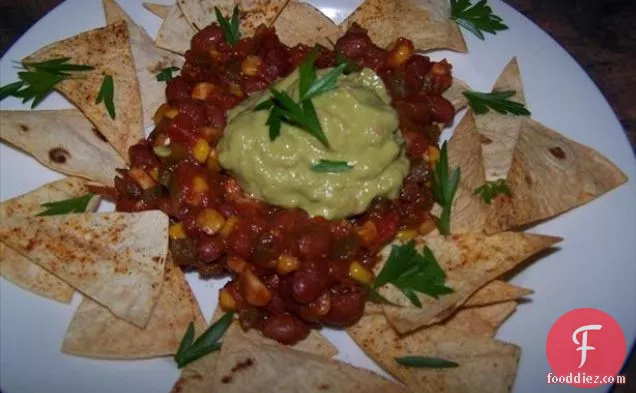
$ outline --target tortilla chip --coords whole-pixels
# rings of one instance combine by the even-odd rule
[[[520,355],[520,348],[515,345],[488,338],[472,336],[463,332],[440,326],[435,326],[421,330],[409,335],[401,337],[392,329],[381,315],[364,316],[355,326],[348,329],[349,333],[365,352],[385,370],[404,383],[414,392],[423,393],[437,393],[441,392],[464,393],[482,392],[497,393],[510,392],[514,384]],[[456,362],[460,365],[455,368],[418,368],[401,366],[394,358],[403,356],[430,356]]]
[[[218,7],[222,15],[227,18],[231,16],[235,5],[238,6],[240,17],[240,32],[242,37],[253,36],[257,27],[261,25],[270,26],[280,13],[288,0],[177,0],[177,3],[181,9],[186,19],[192,27],[199,30],[216,21],[215,7]]]
[[[588,202],[626,182],[628,178],[615,165],[596,151],[567,138],[531,119],[526,119],[521,128],[510,171],[506,182],[511,191],[511,196],[499,195],[493,203],[493,208],[485,229],[487,233],[524,226],[542,220],[553,217]]]
[[[171,7],[169,12],[160,25],[155,42],[156,46],[182,55],[188,50],[190,49],[190,42],[196,31],[187,21],[181,10],[177,4],[173,4]]]
[[[147,9],[147,10],[155,15],[160,18],[163,19],[167,18],[168,15],[170,11],[171,6],[162,4],[144,2],[143,7]]]
[[[416,0],[365,0],[341,25],[346,31],[354,22],[368,30],[370,37],[376,45],[385,48],[401,37],[410,38],[417,50],[448,49],[465,53],[467,49],[462,35],[457,24],[450,19],[450,3],[446,0],[429,0],[425,2],[420,2]]]
[[[114,0],[103,0],[107,23],[112,24],[124,21],[128,27],[130,39],[130,44],[140,89],[143,114],[143,127],[150,127],[154,125],[153,116],[158,107],[165,101],[165,83],[156,80],[156,76],[163,68],[175,66],[180,68],[184,63],[184,58],[172,52],[155,47],[154,41],[143,28],[135,23]]]
[[[506,178],[511,164],[513,154],[521,126],[527,117],[509,114],[501,114],[491,110],[487,113],[475,116],[476,128],[479,134],[482,148],[486,180],[491,181]],[[493,87],[493,91],[501,91],[514,90],[515,94],[509,100],[525,104],[525,100],[519,67],[516,57],[513,57],[501,74]]]
[[[229,393],[238,392],[244,393],[257,392],[262,393],[273,392],[323,392],[374,393],[409,392],[403,385],[392,382],[368,370],[358,368],[338,360],[328,360],[318,356],[295,350],[279,345],[272,345],[255,340],[238,329],[231,329],[226,334],[215,372],[214,391]]]
[[[482,287],[466,300],[463,307],[481,306],[516,300],[533,293],[531,289],[521,287],[499,280],[494,280]]]
[[[473,113],[469,109],[455,129],[454,132],[447,145],[448,158],[449,168],[461,168],[461,182],[470,190],[474,190],[485,183],[485,179],[484,168],[479,135],[476,131],[475,120]]]
[[[512,313],[516,310],[517,304],[514,300],[509,302],[498,303],[484,306],[463,308],[460,309],[441,325],[454,330],[462,331],[472,336],[489,337],[494,337],[498,329]]]
[[[44,165],[54,170],[68,175],[81,177],[111,186],[117,174],[116,168],[123,168],[127,165],[123,160],[96,129],[92,123],[80,112],[74,109],[65,110],[13,111],[0,111],[0,120],[1,138],[11,144],[31,155]]]
[[[39,50],[23,60],[24,63],[39,62],[62,57],[70,57],[70,63],[94,66],[94,70],[81,73],[78,78],[68,78],[56,85],[56,89],[78,107],[106,138],[124,160],[128,161],[128,148],[144,137],[142,125],[142,113],[139,86],[135,72],[133,59],[129,43],[129,35],[125,23],[121,22],[106,27],[88,31],[67,39],[53,43]],[[114,104],[117,118],[111,120],[104,103],[96,104],[96,99],[104,79],[104,74],[112,76],[114,81]]]
[[[0,242],[0,274],[11,282],[28,291],[44,297],[64,303],[69,303],[74,293],[73,288],[35,263],[31,261],[12,249]],[[77,178],[65,178],[58,181],[47,184],[32,191],[0,203],[0,223],[5,219],[16,217],[25,217],[37,215],[46,209],[42,207],[43,203],[52,202],[81,196],[87,193],[84,180]],[[101,198],[96,195],[88,204],[87,211],[94,211],[97,207]]]
[[[423,308],[417,308],[393,285],[388,284],[380,289],[380,293],[390,301],[404,307],[384,306],[385,315],[391,324],[402,335],[418,328],[444,320],[466,301],[475,291],[516,266],[529,257],[561,240],[560,238],[542,235],[508,232],[505,232],[490,236],[479,234],[464,234],[447,236],[433,235],[418,239],[418,251],[425,245],[429,247],[447,276],[446,285],[455,291],[437,299],[418,293]],[[380,263],[376,268],[378,273],[384,263]]]
[[[462,93],[471,89],[466,83],[459,79],[453,77],[453,81],[451,86],[441,95],[446,99],[452,104],[455,109],[455,112],[458,112],[467,106],[468,102],[467,98]]]
[[[146,327],[142,329],[117,317],[104,307],[85,297],[74,315],[66,334],[62,347],[62,351],[69,354],[86,357],[110,359],[136,359],[170,355],[175,354],[190,322],[194,322],[196,330],[201,332],[207,327],[196,300],[180,268],[167,261],[165,274],[161,292]]]
[[[306,3],[296,0],[290,0],[276,19],[273,25],[280,40],[284,44],[291,47],[300,44],[311,46],[318,44],[328,48],[332,47],[332,43],[335,43],[342,33],[336,24],[317,9]]]
[[[107,308],[116,315],[141,327],[145,327],[160,293],[168,244],[168,217],[160,211],[149,211],[137,213],[86,213],[50,216],[3,219],[0,228],[0,241],[51,272],[79,291]]]

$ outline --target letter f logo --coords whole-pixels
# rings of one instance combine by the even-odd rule
[[[580,369],[586,362],[586,355],[588,350],[595,350],[596,348],[587,345],[588,333],[589,330],[601,330],[602,325],[599,324],[595,325],[588,325],[582,326],[577,329],[573,332],[572,339],[575,344],[582,345],[575,350],[582,352],[581,357],[581,362],[578,368]],[[577,339],[577,335],[582,332],[582,343]]]

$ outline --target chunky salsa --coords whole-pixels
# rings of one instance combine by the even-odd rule
[[[260,27],[254,36],[242,39],[232,47],[225,41],[221,27],[213,23],[194,35],[180,75],[169,81],[166,88],[167,102],[154,114],[156,126],[148,138],[129,148],[130,169],[121,171],[115,182],[115,198],[118,211],[162,210],[171,218],[170,249],[174,262],[184,268],[197,270],[204,278],[229,272],[233,279],[220,291],[220,304],[223,309],[237,311],[243,327],[261,329],[266,336],[290,345],[304,338],[313,325],[349,326],[362,317],[367,297],[365,286],[373,280],[372,269],[380,249],[397,236],[407,236],[432,230],[436,225],[430,212],[433,203],[432,194],[428,186],[430,167],[439,154],[437,147],[441,124],[450,122],[454,114],[454,107],[440,95],[452,84],[451,67],[446,61],[435,62],[414,53],[413,43],[406,39],[398,39],[389,51],[374,45],[364,29],[354,25],[335,44],[335,50],[320,47],[316,68],[334,67],[342,56],[359,67],[371,68],[383,79],[399,117],[399,127],[405,142],[410,169],[396,200],[376,198],[364,214],[340,220],[311,217],[304,211],[269,205],[245,195],[237,181],[219,165],[215,147],[223,135],[227,112],[253,93],[263,90],[280,78],[287,76],[306,58],[312,48],[302,45],[287,47],[280,42],[272,28]]]

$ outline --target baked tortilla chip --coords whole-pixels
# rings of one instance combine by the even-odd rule
[[[96,129],[94,125],[79,111],[72,109],[65,110],[11,111],[0,111],[0,138],[31,155],[44,165],[54,170],[68,175],[81,177],[111,186],[117,174],[116,169],[126,167],[126,163]]]
[[[468,102],[467,98],[463,94],[463,92],[470,90],[469,86],[461,80],[454,77],[451,86],[441,95],[446,99],[452,104],[456,112],[460,111],[467,106]]]
[[[433,326],[402,337],[395,332],[381,315],[364,316],[356,325],[347,329],[354,339],[368,355],[378,363],[382,368],[407,385],[413,392],[426,393],[450,392],[455,393],[473,393],[478,392],[499,393],[510,392],[515,381],[521,349],[515,345],[488,338],[473,336],[464,332],[438,326]],[[455,368],[419,368],[402,366],[396,362],[395,358],[405,356],[428,356],[456,362],[460,365]]]
[[[318,44],[330,48],[336,41],[342,33],[336,24],[317,9],[306,3],[296,0],[290,0],[283,9],[276,19],[273,25],[282,43],[290,47],[300,44],[311,46]]]
[[[69,354],[86,357],[110,359],[136,359],[170,355],[175,354],[190,322],[194,322],[196,331],[204,331],[206,324],[194,295],[181,270],[168,260],[161,292],[146,327],[142,329],[117,317],[106,308],[88,298],[84,298],[75,313],[66,334],[62,347],[62,351]]]
[[[156,80],[156,74],[168,67],[181,67],[184,61],[183,57],[169,51],[156,47],[154,41],[143,28],[135,23],[114,0],[103,0],[107,23],[112,24],[124,21],[128,27],[130,39],[130,44],[140,88],[144,127],[150,127],[154,125],[153,116],[158,107],[165,101],[165,83]]]
[[[609,160],[590,148],[569,139],[531,119],[526,119],[522,126],[518,139],[511,167],[506,182],[511,191],[511,196],[500,195],[495,200],[485,229],[487,234],[527,225],[555,216],[588,202],[626,182],[628,178]]]
[[[160,211],[149,211],[137,213],[86,213],[50,216],[3,219],[0,228],[0,241],[41,266],[98,303],[106,307],[115,315],[140,327],[145,327],[160,294],[168,244],[168,217]]]
[[[487,113],[475,116],[476,129],[479,134],[482,148],[486,180],[491,181],[506,178],[511,164],[513,154],[521,126],[527,117],[509,114],[501,114],[491,110]],[[525,99],[519,66],[516,57],[512,58],[498,78],[493,88],[493,92],[513,90],[515,94],[508,99],[525,105]]]
[[[281,345],[272,345],[255,340],[238,329],[231,329],[227,333],[219,356],[214,379],[214,391],[229,393],[238,392],[244,393],[291,392],[325,392],[374,393],[409,392],[404,386],[390,381],[368,370],[357,368],[341,361],[325,359],[321,357],[292,349]]]
[[[384,306],[385,315],[393,327],[401,334],[444,320],[466,301],[477,290],[518,265],[526,259],[560,241],[559,237],[510,232],[504,232],[489,236],[481,234],[463,234],[447,236],[431,235],[417,240],[418,251],[425,245],[429,247],[441,267],[447,275],[446,286],[452,288],[455,292],[441,296],[437,299],[418,293],[423,308],[417,308],[393,285],[387,284],[380,289],[380,293],[390,301],[404,307]],[[377,273],[381,270],[383,263],[376,265]]]
[[[70,302],[74,293],[74,289],[59,278],[4,244],[0,242],[0,274],[8,280],[24,289],[37,295],[61,302],[66,303]],[[47,184],[32,191],[0,203],[0,224],[6,219],[17,217],[27,217],[36,215],[44,211],[43,203],[51,202],[83,196],[89,192],[85,185],[85,181],[81,179],[68,177],[58,181]],[[94,211],[97,207],[101,198],[95,195],[87,206],[87,211]]]
[[[341,25],[346,31],[353,23],[357,23],[368,31],[371,38],[376,45],[385,48],[389,46],[397,39],[401,37],[406,37],[412,40],[416,49],[425,51],[435,49],[449,49],[460,52],[466,52],[467,50],[463,37],[457,24],[450,19],[450,3],[446,0],[429,0],[423,3],[416,0],[365,0]]]
[[[181,9],[186,19],[193,28],[200,30],[212,23],[217,21],[214,7],[218,7],[222,15],[227,18],[231,16],[235,5],[238,6],[240,18],[240,32],[243,37],[253,36],[257,27],[261,25],[270,26],[280,13],[288,0],[177,0],[177,4]]]
[[[181,10],[177,4],[173,4],[171,7],[169,12],[160,25],[155,42],[156,46],[182,55],[190,48],[190,42],[196,31],[187,21]]]
[[[106,138],[124,160],[128,161],[128,148],[144,137],[142,119],[140,92],[129,42],[129,34],[125,23],[121,22],[106,27],[84,32],[70,38],[50,44],[24,59],[25,64],[66,57],[70,58],[69,63],[94,66],[94,70],[81,73],[80,77],[65,79],[54,87],[78,107]],[[95,104],[104,79],[104,75],[111,75],[114,81],[114,95],[113,100],[116,113],[115,119],[111,119],[103,103]]]
[[[170,11],[171,6],[162,4],[144,2],[143,7],[147,9],[147,10],[155,15],[160,18],[163,19],[167,18],[168,15]]]
[[[498,329],[512,313],[516,310],[517,304],[514,300],[485,306],[461,308],[441,325],[454,330],[462,331],[472,336],[487,337],[494,337]]]

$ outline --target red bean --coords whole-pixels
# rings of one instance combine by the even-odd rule
[[[455,110],[453,106],[449,101],[444,98],[440,96],[430,96],[431,107],[433,120],[439,122],[447,124],[451,123],[455,113]]]
[[[371,39],[365,34],[353,33],[349,32],[338,40],[335,45],[337,50],[338,50],[346,57],[352,60],[357,60],[362,58],[367,52],[372,45]]]
[[[131,167],[141,167],[147,170],[153,168],[160,166],[160,162],[158,158],[154,154],[149,144],[144,141],[140,143],[134,145],[129,148],[129,155],[131,162]]]
[[[210,102],[206,102],[205,107],[205,113],[209,126],[214,128],[221,129],[225,128],[226,122],[225,111],[218,106]]]
[[[310,303],[319,297],[328,283],[328,277],[326,269],[318,270],[307,270],[303,269],[293,273],[292,293],[294,300],[300,303],[306,304]]]
[[[404,77],[407,90],[411,93],[417,93],[422,89],[426,75],[428,74],[431,68],[431,63],[428,57],[417,55],[412,55],[406,63]]]
[[[325,257],[328,255],[331,244],[330,234],[323,231],[312,231],[301,235],[298,242],[299,249],[302,255],[308,260],[313,260]]]
[[[204,28],[194,35],[191,40],[191,46],[192,50],[197,51],[206,51],[213,48],[219,44],[217,43],[223,42],[224,40],[223,30],[217,24],[212,24]]]
[[[241,220],[227,238],[227,248],[244,259],[248,259],[254,248],[257,240],[257,235],[253,233],[248,223]]]
[[[191,120],[194,127],[198,129],[200,127],[207,125],[206,108],[198,101],[191,99],[179,101],[179,114],[182,114],[186,116]]]
[[[298,318],[286,313],[277,315],[271,316],[264,322],[263,329],[263,335],[286,345],[293,345],[307,337],[310,332],[310,328]]]
[[[332,290],[331,305],[329,312],[322,320],[327,324],[341,327],[350,326],[357,322],[364,314],[364,310],[366,298],[366,294],[362,289],[357,286],[344,286]]]
[[[190,98],[193,87],[183,78],[180,76],[178,76],[167,82],[166,89],[166,93],[167,101],[171,104],[178,100]]]
[[[213,237],[204,235],[199,238],[197,246],[197,253],[199,260],[205,263],[210,263],[216,261],[220,259],[224,252],[224,247],[223,240],[216,236]]]

